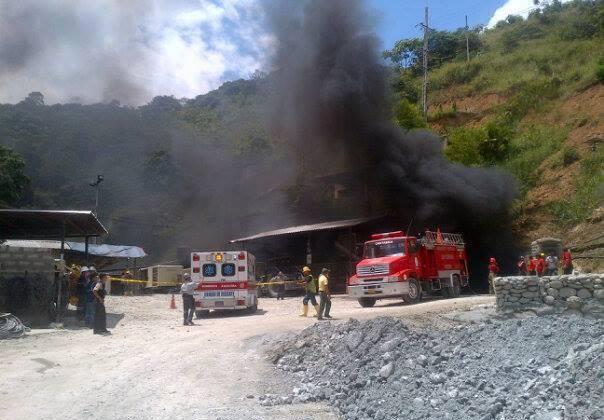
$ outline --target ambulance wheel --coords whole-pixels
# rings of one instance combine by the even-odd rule
[[[200,319],[209,315],[209,310],[197,310],[199,311],[195,311],[195,313],[196,319]]]
[[[416,279],[408,279],[409,287],[409,293],[402,296],[405,303],[410,304],[414,304],[420,301],[421,297],[421,287],[419,283]]]
[[[372,307],[375,305],[377,299],[375,298],[369,298],[365,297],[363,298],[359,298],[358,301],[359,303],[363,308]]]

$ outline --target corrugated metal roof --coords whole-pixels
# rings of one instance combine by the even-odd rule
[[[63,235],[67,238],[93,236],[98,236],[108,233],[92,211],[64,210],[41,210],[19,209],[0,209],[0,239],[61,239]]]
[[[135,246],[100,244],[89,244],[88,251],[90,255],[117,258],[141,258],[147,255],[142,248]],[[29,248],[38,248],[53,249],[57,250],[61,248],[61,241],[37,240],[7,240],[0,243],[3,246]],[[65,250],[83,253],[85,252],[85,244],[80,242],[73,242],[65,241]]]
[[[267,237],[279,236],[293,234],[315,231],[330,230],[347,227],[351,227],[360,225],[376,219],[377,218],[359,218],[355,219],[352,219],[320,223],[316,224],[301,225],[263,232],[250,236],[231,240],[230,243],[244,242]]]

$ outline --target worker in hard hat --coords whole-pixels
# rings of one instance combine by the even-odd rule
[[[186,272],[183,276],[183,282],[181,286],[181,291],[183,302],[183,325],[195,325],[192,320],[195,309],[194,290],[199,286],[199,282],[193,282],[190,274]]]
[[[489,271],[488,278],[489,288],[489,292],[490,294],[494,294],[493,280],[498,275],[499,271],[499,267],[497,262],[495,258],[491,257],[489,261],[488,269]]]
[[[542,276],[543,276],[546,264],[545,263],[545,254],[543,253],[541,253],[538,258],[537,261],[536,268],[537,276],[541,277]]]
[[[537,273],[537,258],[534,256],[533,256],[529,258],[528,269],[528,275],[533,276],[535,276]]]
[[[527,266],[525,256],[523,256],[521,255],[517,263],[518,273],[519,276],[526,276],[527,274]]]
[[[326,268],[323,268],[319,279],[320,306],[319,311],[318,320],[321,320],[325,318],[331,319],[330,313],[331,305],[331,294],[329,288],[329,278],[330,270]]]
[[[315,309],[317,316],[319,315],[319,306],[316,300],[317,284],[313,276],[309,267],[305,266],[302,270],[303,280],[302,278],[302,283],[305,289],[305,295],[302,302],[302,311],[300,316],[305,317],[308,315],[308,306],[309,300]]]
[[[565,248],[562,255],[562,265],[563,273],[567,275],[572,274],[573,270],[572,254],[568,248]]]
[[[68,287],[69,303],[72,305],[77,307],[78,303],[78,280],[80,276],[80,267],[74,264],[72,264],[69,271],[68,282]]]

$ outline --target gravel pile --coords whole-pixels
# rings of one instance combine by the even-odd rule
[[[352,319],[341,324],[318,323],[306,329],[292,339],[277,344],[270,356],[278,369],[291,372],[296,384],[290,395],[265,395],[259,398],[262,405],[270,405],[327,400],[346,419],[432,418],[437,419],[604,419],[604,323],[600,320],[577,317],[544,316],[519,319],[487,320],[483,323],[461,325],[449,331],[412,330],[399,319],[383,318],[362,322]]]

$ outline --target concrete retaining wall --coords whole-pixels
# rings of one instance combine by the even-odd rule
[[[28,248],[0,246],[0,312],[9,312],[14,314],[28,325],[46,325],[49,320],[49,311],[54,298],[55,287],[54,282],[54,263],[52,251],[48,249]]]
[[[539,308],[548,307],[557,312],[570,311],[604,318],[604,274],[581,274],[577,275],[545,276],[540,278],[535,276],[525,277],[496,277],[493,282],[496,296],[496,303],[498,310],[524,310],[528,308]]]

